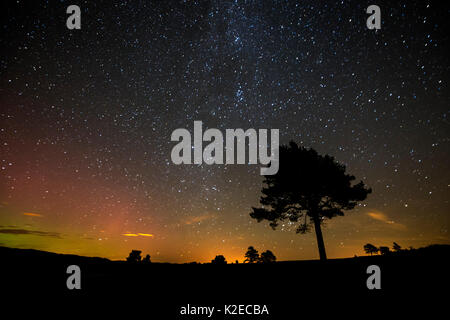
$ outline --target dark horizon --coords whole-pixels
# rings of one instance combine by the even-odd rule
[[[54,252],[29,248],[23,248],[7,247],[0,244],[0,249],[6,249],[17,250],[25,255],[25,251],[32,251],[38,253],[66,256],[73,256],[82,258],[106,260],[112,262],[127,262],[127,258],[126,256],[119,260],[114,260],[99,256],[87,256],[69,253],[64,253]],[[445,244],[430,244],[423,247],[415,248],[401,248],[405,251],[401,254],[416,254],[422,250],[428,250],[431,248],[446,248],[450,250],[450,243]],[[151,260],[151,263],[162,264],[178,264],[182,265],[189,264],[210,264],[214,257],[213,255],[209,261],[194,261],[188,260],[185,262],[178,262],[156,261]],[[382,257],[385,255],[378,253],[374,254],[364,253],[364,255],[358,256],[358,255],[336,258],[330,258],[326,260],[343,260],[367,257]],[[277,260],[272,263],[307,262],[315,261],[318,262],[320,261],[319,257],[316,259]],[[400,254],[398,252],[390,251],[388,255],[395,256]],[[236,264],[236,260],[230,260],[226,259],[227,264]],[[253,264],[244,262],[244,258],[238,261],[238,264]],[[147,254],[152,254],[147,252],[142,252],[142,259]],[[139,247],[132,250],[139,250]],[[252,263],[256,265],[260,263]]]

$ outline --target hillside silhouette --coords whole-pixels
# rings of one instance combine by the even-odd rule
[[[220,263],[191,263],[181,264],[146,262],[132,263],[125,261],[113,261],[102,258],[50,253],[42,251],[0,247],[1,269],[4,276],[2,288],[6,288],[11,294],[34,293],[70,298],[79,297],[122,296],[126,291],[126,299],[132,302],[143,301],[154,304],[152,311],[158,310],[162,314],[169,310],[174,313],[180,305],[188,303],[237,303],[242,304],[249,303],[270,304],[272,312],[270,319],[277,318],[272,315],[287,315],[296,310],[285,306],[295,305],[299,298],[310,306],[320,304],[315,298],[332,295],[334,299],[329,303],[338,304],[347,299],[368,299],[373,303],[381,303],[389,299],[407,298],[416,299],[421,296],[436,294],[438,286],[448,286],[448,277],[450,245],[432,245],[399,254],[365,256],[340,259],[293,261],[279,261],[268,263],[247,263],[233,264]],[[81,268],[81,290],[67,290],[66,285],[66,267],[75,264]],[[367,267],[374,264],[382,269],[381,282],[381,290],[368,290],[366,286]]]

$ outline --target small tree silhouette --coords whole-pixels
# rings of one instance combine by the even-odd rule
[[[268,220],[271,227],[275,229],[281,221],[300,222],[296,233],[305,233],[310,230],[312,223],[314,227],[321,261],[326,259],[326,253],[321,229],[321,225],[325,219],[330,219],[337,216],[344,216],[344,210],[353,209],[359,202],[365,200],[371,189],[367,189],[362,181],[356,184],[352,184],[356,177],[345,173],[346,167],[336,162],[333,157],[327,155],[323,156],[318,154],[314,149],[307,149],[298,146],[295,142],[291,141],[289,146],[281,146],[279,152],[279,169],[276,175],[266,175],[264,179],[265,186],[262,190],[263,195],[260,200],[261,208],[253,208],[250,216],[258,221]]]
[[[218,255],[210,262],[213,264],[227,264],[225,257],[222,255]]]
[[[141,260],[141,251],[139,250],[132,250],[126,260],[129,262],[133,262],[133,263],[142,261]]]
[[[398,244],[395,242],[393,242],[393,248],[392,246],[393,251],[398,252],[402,250],[402,247]]]
[[[144,263],[151,263],[151,257],[148,253],[142,261]]]
[[[272,263],[276,261],[276,257],[275,256],[270,250],[266,250],[265,252],[261,253],[260,261],[263,263]]]
[[[363,246],[364,250],[366,253],[371,255],[372,256],[375,252],[375,254],[378,253],[379,249],[375,246],[369,243]]]
[[[244,263],[246,262],[250,263],[254,263],[259,261],[259,255],[257,250],[252,246],[250,246],[245,254],[245,258]]]
[[[387,255],[391,252],[390,251],[389,247],[384,246],[380,246],[379,249],[381,255]]]

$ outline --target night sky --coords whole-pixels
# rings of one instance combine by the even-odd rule
[[[448,5],[431,1],[403,1],[400,5],[389,1],[185,1],[27,1],[3,1],[1,10],[0,107],[0,245],[120,259],[124,259],[133,248],[150,254],[153,261],[182,262],[207,261],[222,253],[228,261],[241,260],[248,246],[253,245],[258,251],[272,250],[279,260],[318,259],[315,232],[300,236],[288,222],[274,231],[264,222],[258,223],[249,216],[252,206],[258,206],[263,178],[259,173],[260,165],[176,165],[171,162],[171,133],[179,127],[193,131],[194,120],[203,121],[203,129],[280,129],[280,144],[293,140],[320,153],[332,155],[360,180],[373,189],[367,200],[346,215],[326,222],[323,229],[328,258],[362,256],[364,243],[391,246],[394,241],[405,247],[419,247],[434,243],[449,243],[449,82]],[[81,7],[81,30],[66,29],[66,8],[73,3]],[[367,30],[367,7],[373,3],[381,7],[382,30]]]

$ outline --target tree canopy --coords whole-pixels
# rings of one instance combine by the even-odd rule
[[[132,250],[126,260],[129,262],[140,262],[142,258],[141,257],[141,252],[143,251],[137,250]]]
[[[250,216],[260,222],[264,220],[269,221],[269,225],[274,229],[283,221],[288,221],[297,225],[296,233],[306,233],[314,224],[321,260],[327,260],[320,225],[326,219],[344,215],[344,210],[351,210],[361,201],[365,200],[371,189],[365,187],[362,181],[354,184],[355,177],[346,173],[346,167],[336,162],[334,158],[328,155],[323,156],[318,154],[314,149],[307,149],[299,146],[292,140],[288,146],[281,146],[279,155],[280,167],[276,175],[265,175],[260,202],[262,207],[257,208],[253,207]]]
[[[367,254],[373,255],[374,253],[378,253],[379,249],[375,246],[369,243],[363,246],[364,250]]]
[[[260,260],[263,263],[272,263],[276,261],[276,257],[275,256],[270,250],[266,250],[265,252],[261,253]]]
[[[222,255],[218,255],[210,262],[213,264],[227,264],[226,258]]]
[[[244,262],[253,263],[258,262],[259,258],[259,254],[257,250],[252,246],[250,246],[245,254],[245,258]]]

